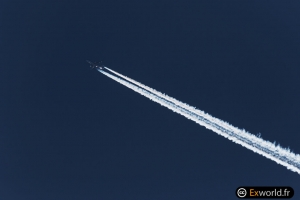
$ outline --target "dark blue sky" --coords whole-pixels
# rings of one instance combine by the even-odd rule
[[[300,3],[296,1],[177,1],[107,1],[101,0],[71,1],[30,1],[12,0],[0,2],[0,94],[0,199],[11,200],[29,199],[33,200],[100,199],[175,200],[180,199],[236,199],[235,190],[240,185],[277,186],[284,185],[293,187],[295,191],[294,199],[300,198],[300,176],[280,165],[248,150],[147,99],[89,68],[85,60],[103,60],[106,66],[191,105],[254,134],[261,133],[264,139],[278,142],[284,147],[289,147],[296,153],[300,153],[300,97],[299,93],[300,87]]]

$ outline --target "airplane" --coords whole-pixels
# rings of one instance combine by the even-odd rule
[[[102,64],[102,61],[98,62],[92,62],[88,60],[86,60],[90,65],[90,66],[93,70],[94,68],[99,69],[104,69],[105,66]]]

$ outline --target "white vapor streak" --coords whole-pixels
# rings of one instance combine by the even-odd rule
[[[300,175],[300,155],[293,154],[289,149],[285,149],[270,142],[266,141],[261,138],[249,133],[244,130],[241,130],[231,125],[204,112],[179,101],[173,98],[163,94],[155,90],[136,81],[105,67],[108,70],[124,79],[121,79],[104,71],[99,69],[99,71],[107,76],[129,88],[154,101],[161,105],[166,107],[177,113],[182,115],[209,129],[226,138],[247,148],[272,160],[279,164],[283,165],[292,171],[296,172]]]
[[[171,102],[188,110],[191,112],[193,112],[196,114],[206,118],[213,122],[220,124],[222,124],[222,126],[234,131],[241,131],[241,130],[237,128],[232,126],[226,122],[223,121],[219,119],[215,118],[208,114],[189,105],[179,101],[169,96],[147,86],[134,80],[119,73],[113,70],[106,67],[105,67],[106,69],[115,74],[132,83],[138,86],[147,90],[152,93],[165,99]]]

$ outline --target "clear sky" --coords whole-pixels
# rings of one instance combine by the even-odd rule
[[[235,191],[238,186],[292,186],[295,191],[294,199],[300,199],[300,176],[280,165],[240,146],[153,102],[110,79],[95,70],[90,70],[85,60],[102,61],[110,68],[202,110],[214,116],[255,134],[261,133],[263,138],[271,142],[275,141],[299,154],[300,150],[300,67],[300,3],[296,1],[273,1],[170,0],[150,1],[130,0],[126,1],[92,0],[78,1],[12,0],[0,1],[0,199],[11,200],[29,199],[34,200],[98,199],[177,200],[186,199],[225,200],[236,199]]]

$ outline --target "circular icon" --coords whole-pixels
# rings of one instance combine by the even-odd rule
[[[237,191],[237,196],[241,198],[244,198],[247,194],[247,193],[246,189],[242,188],[239,188]]]

